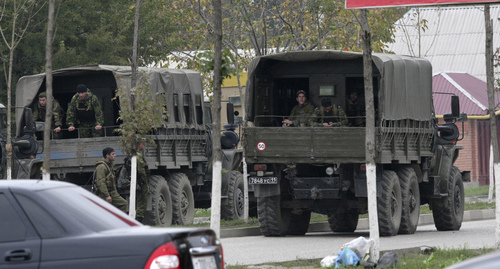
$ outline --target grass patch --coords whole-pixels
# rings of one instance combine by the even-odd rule
[[[465,197],[469,197],[483,195],[488,195],[489,193],[489,186],[481,186],[479,187],[465,188],[464,191]]]
[[[398,255],[398,265],[391,268],[398,269],[440,269],[471,258],[494,251],[490,248],[476,249],[460,248],[462,249],[438,249],[429,253],[410,253],[403,255]],[[242,269],[265,268],[287,268],[296,269],[321,268],[320,264],[321,258],[319,259],[301,259],[293,261],[259,264],[261,265],[234,265],[236,266],[229,265],[225,268],[232,269]],[[363,266],[357,266],[355,267],[347,267],[350,268],[363,268]]]

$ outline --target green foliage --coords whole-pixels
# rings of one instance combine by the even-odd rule
[[[124,88],[116,90],[116,94],[113,100],[120,102],[120,109],[118,121],[121,122],[120,127],[114,130],[120,134],[121,148],[125,153],[135,155],[140,142],[145,141],[145,145],[154,145],[154,140],[146,135],[160,126],[164,126],[167,114],[164,104],[164,96],[160,93],[154,96],[147,82],[147,76],[143,73],[139,73],[137,86],[129,90]]]

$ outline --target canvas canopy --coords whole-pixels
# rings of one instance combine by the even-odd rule
[[[422,121],[426,121],[432,119],[433,115],[432,92],[432,67],[429,61],[425,59],[399,55],[374,53],[372,56],[374,64],[381,78],[378,97],[379,99],[378,113],[381,120],[395,120],[412,119]],[[362,59],[363,53],[341,51],[325,50],[320,51],[296,51],[263,56],[253,59],[250,63],[248,69],[248,77],[246,93],[246,119],[252,121],[255,116],[254,111],[254,91],[256,74],[263,72],[259,69],[266,68],[269,61],[290,62],[297,62],[335,60],[357,60]]]
[[[181,69],[153,68],[139,67],[139,81],[143,82],[146,78],[153,94],[162,93],[165,97],[165,101],[167,104],[167,108],[170,112],[173,105],[173,94],[191,94],[192,103],[196,103],[194,98],[199,98],[203,104],[203,95],[202,80],[199,72],[191,70]],[[132,72],[130,66],[94,65],[71,67],[53,71],[54,82],[58,77],[71,76],[76,76],[80,73],[90,72],[107,71],[111,72],[115,78],[117,87],[121,90],[130,91]],[[46,73],[39,74],[22,77],[19,81],[16,88],[16,106],[21,107],[29,106],[37,95],[45,79]],[[168,124],[169,127],[175,127],[177,123],[170,116]],[[204,125],[191,122],[194,128],[204,128]],[[20,122],[22,115],[16,112],[16,121]],[[180,117],[184,116],[181,111]],[[181,118],[181,122],[185,123]]]

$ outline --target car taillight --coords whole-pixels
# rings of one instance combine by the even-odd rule
[[[222,265],[221,269],[224,269],[225,267],[224,260],[223,249],[222,244],[218,245],[220,246],[221,252],[221,261]]]
[[[180,263],[179,254],[175,245],[172,241],[168,243],[163,245],[156,249],[152,254],[148,260],[144,268],[147,269],[180,269]]]
[[[362,171],[366,171],[366,164],[362,164],[360,167],[361,172]]]

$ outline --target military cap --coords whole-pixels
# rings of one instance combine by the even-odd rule
[[[305,91],[303,90],[299,90],[298,92],[297,90],[296,97],[300,96],[298,95],[301,94],[305,94],[303,95],[307,97],[307,95]]]
[[[332,102],[330,98],[323,98],[321,101],[321,103],[323,107],[327,107],[332,106]]]
[[[79,84],[77,87],[77,92],[80,93],[87,92],[87,88],[85,84]]]
[[[110,154],[115,151],[114,150],[114,149],[110,147],[107,147],[103,149],[102,153],[104,158],[109,154]]]
[[[41,92],[43,93],[40,93],[38,97],[41,98],[48,96],[46,94],[46,92]]]

